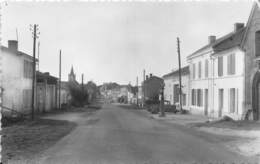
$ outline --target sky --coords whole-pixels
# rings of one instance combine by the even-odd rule
[[[59,51],[61,48],[62,56],[62,80],[67,80],[72,64],[76,74],[77,80],[81,82],[81,74],[84,74],[84,81],[90,81],[91,80],[100,85],[106,82],[116,82],[120,84],[136,84],[136,78],[138,75],[139,83],[143,80],[143,71],[145,68],[146,74],[152,74],[160,77],[178,68],[178,59],[176,38],[180,37],[181,66],[187,66],[186,57],[208,43],[208,36],[214,35],[218,38],[233,31],[235,22],[247,23],[253,3],[252,1],[221,1],[199,2],[193,1],[186,2],[182,1],[158,2],[86,2],[79,1],[69,2],[16,2],[8,2],[7,5],[2,5],[2,44],[6,46],[8,40],[17,40],[16,29],[18,34],[18,44],[19,50],[32,55],[33,45],[32,35],[30,29],[30,24],[38,24],[40,33],[38,41],[40,42],[40,71],[45,72],[50,72],[50,74],[58,77],[59,71]]]

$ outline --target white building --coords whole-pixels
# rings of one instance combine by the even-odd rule
[[[164,84],[165,82],[164,95],[164,99],[172,104],[174,104],[176,105],[180,103],[179,84],[179,70],[177,70],[163,76]],[[189,66],[188,66],[181,68],[182,80],[182,101],[183,109],[189,110],[189,79],[190,75],[189,70]]]
[[[190,109],[192,113],[200,114],[204,114],[213,117],[220,117],[227,115],[235,119],[241,119],[243,114],[244,90],[244,52],[241,48],[241,43],[245,30],[244,24],[236,23],[234,26],[234,31],[218,39],[214,36],[209,36],[209,40],[208,44],[192,54],[187,57],[188,62],[190,65],[190,97],[191,95],[190,104]]]
[[[10,40],[12,41],[8,41],[8,47],[2,46],[1,45],[2,68],[2,78],[3,98],[2,103],[4,107],[8,108],[25,113],[29,112],[31,108],[32,88],[32,80],[33,62],[33,58],[29,55],[18,50],[18,42],[14,40]]]

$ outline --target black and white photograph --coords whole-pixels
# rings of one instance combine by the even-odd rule
[[[0,96],[1,123],[0,141],[0,164],[260,164],[260,0],[108,0],[13,0],[1,0],[0,5]]]

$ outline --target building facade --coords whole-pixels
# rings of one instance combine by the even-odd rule
[[[2,67],[2,85],[3,91],[2,95],[3,95],[2,103],[5,109],[11,109],[16,111],[25,113],[30,112],[31,107],[32,89],[32,80],[33,62],[33,58],[29,55],[25,53],[18,50],[18,42],[14,40],[10,40],[8,43],[8,47],[2,46],[1,45]],[[4,112],[8,113],[8,110],[4,110]]]
[[[58,78],[52,76],[48,73],[37,72],[36,75],[37,86],[36,91],[36,109],[38,113],[47,112],[57,108],[58,90]]]
[[[260,66],[260,5],[258,1],[257,0],[254,4],[247,22],[244,36],[242,42],[242,48],[245,53],[245,61],[244,59],[245,67],[245,79],[244,83],[245,89],[244,97],[245,97],[244,103],[245,113],[247,113],[251,119],[258,120],[260,119],[260,70],[259,72]]]
[[[179,75],[179,70],[177,70],[163,76],[164,84],[165,82],[164,95],[164,99],[170,103],[171,105],[175,105],[180,104],[180,98]],[[189,79],[190,77],[189,66],[188,66],[181,68],[182,80],[182,103],[183,109],[189,110]]]
[[[210,117],[221,117],[225,115],[232,117],[234,119],[242,119],[243,115],[243,103],[244,99],[243,95],[244,89],[244,53],[241,48],[241,42],[244,35],[245,28],[243,24],[237,22],[234,26],[234,31],[218,39],[214,36],[209,36],[208,40],[208,44],[192,54],[187,58],[188,62],[190,65],[190,111],[197,114],[202,114],[206,115]]]
[[[144,97],[145,101],[148,100],[159,100],[159,96],[164,86],[164,80],[162,78],[155,76],[151,74],[149,75],[151,76],[146,75],[146,78],[143,83],[142,89],[144,93]]]

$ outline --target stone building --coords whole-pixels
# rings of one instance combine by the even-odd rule
[[[245,53],[245,57],[244,61],[245,65],[244,69],[245,75],[245,79],[244,83],[245,89],[244,95],[245,101],[244,99],[243,105],[245,109],[245,112],[249,114],[250,116],[250,111],[252,111],[252,116],[254,120],[259,120],[260,118],[260,84],[259,86],[260,80],[260,70],[259,72],[260,66],[260,5],[258,0],[254,4],[247,22],[244,36],[241,45],[242,45],[242,49]]]

